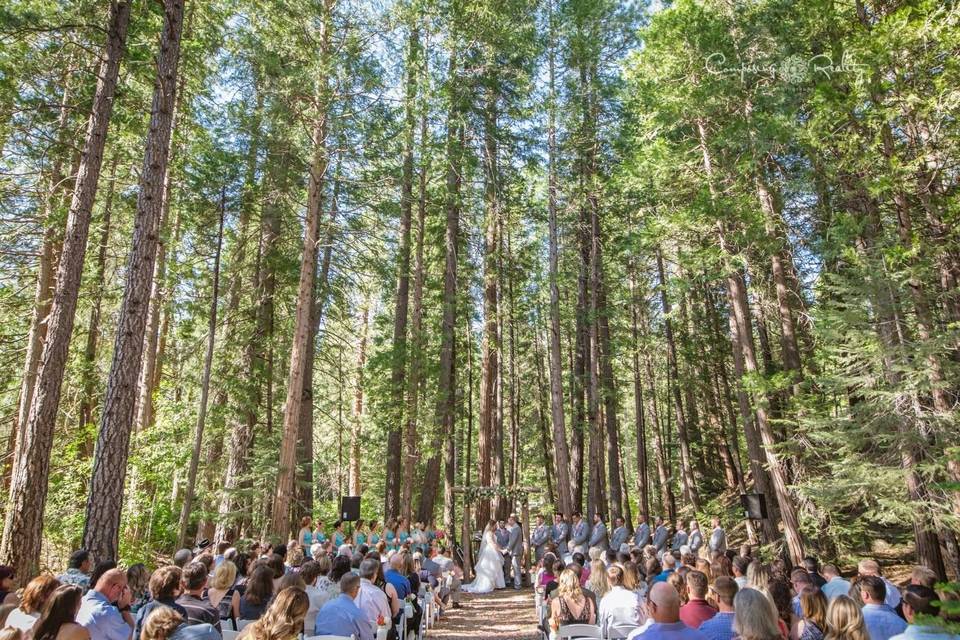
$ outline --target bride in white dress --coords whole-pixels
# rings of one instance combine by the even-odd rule
[[[496,522],[491,519],[484,530],[476,563],[474,568],[475,574],[474,581],[461,587],[462,591],[481,594],[491,592],[497,589],[505,588],[505,581],[503,569],[503,550],[496,542],[494,531]]]

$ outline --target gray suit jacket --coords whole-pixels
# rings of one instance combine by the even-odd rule
[[[650,543],[650,527],[648,523],[644,522],[636,528],[634,536],[634,545],[642,548],[643,547]]]
[[[727,552],[727,545],[726,538],[724,529],[719,526],[713,530],[709,540],[709,547],[711,551]]]
[[[605,525],[602,521],[594,525],[590,538],[589,545],[590,549],[595,547],[604,550],[608,548],[607,530]]]
[[[576,552],[587,553],[587,544],[589,540],[589,526],[585,520],[581,519],[578,523],[572,525],[571,530],[571,542],[573,545],[573,551]]]
[[[673,539],[672,550],[679,551],[681,546],[688,544],[688,536],[687,532],[683,531],[677,531],[675,534]]]
[[[704,541],[703,536],[700,530],[696,529],[689,534],[688,543],[693,553],[696,554],[702,546]]]
[[[551,534],[553,542],[557,545],[557,552],[562,555],[567,552],[567,541],[569,537],[569,527],[568,523],[562,521],[558,524],[551,525]]]
[[[665,525],[660,525],[655,530],[653,538],[653,544],[659,552],[665,549],[669,534],[669,533]]]
[[[539,561],[545,552],[545,546],[550,539],[550,528],[545,525],[541,525],[536,527],[530,537],[530,545],[534,547],[536,559]]]
[[[629,533],[625,525],[615,528],[610,538],[610,547],[618,552],[622,544],[626,543],[629,536]]]
[[[507,528],[508,534],[508,540],[505,550],[513,555],[518,556],[522,555],[523,549],[523,541],[522,528],[520,524]]]

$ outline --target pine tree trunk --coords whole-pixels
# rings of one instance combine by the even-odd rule
[[[360,496],[362,491],[360,457],[361,451],[361,443],[362,425],[364,413],[364,371],[366,363],[366,356],[369,320],[369,311],[368,304],[365,300],[362,312],[361,334],[358,348],[354,397],[351,425],[351,434],[348,493],[352,496]]]
[[[95,201],[104,148],[130,16],[130,3],[120,0],[111,4],[106,43],[100,66],[95,94],[73,196],[67,220],[64,242],[54,287],[53,301],[47,322],[47,332],[27,421],[19,428],[22,435],[15,447],[8,505],[0,554],[0,558],[21,576],[35,576],[40,552],[50,458],[63,378],[75,316],[92,209]]]
[[[81,373],[83,391],[79,407],[79,426],[83,439],[82,455],[88,458],[93,455],[93,415],[96,403],[95,398],[96,375],[95,377],[96,358],[99,340],[103,293],[112,214],[113,199],[116,188],[115,182],[117,160],[112,163],[108,192],[105,199],[94,279],[91,289],[93,294],[88,324],[88,330]]]
[[[164,0],[165,16],[157,62],[157,75],[141,174],[132,246],[128,261],[124,294],[118,321],[113,361],[108,378],[86,510],[83,544],[98,560],[117,558],[122,501],[136,397],[136,382],[140,373],[149,294],[151,288],[158,242],[160,216],[163,205],[163,191],[172,134],[184,9],[184,0]]]
[[[564,510],[560,505],[555,482],[556,474],[554,462],[554,449],[550,434],[551,431],[547,423],[549,419],[547,407],[547,395],[544,382],[543,369],[544,359],[541,351],[539,331],[534,331],[534,368],[536,372],[537,390],[537,398],[536,421],[539,429],[540,441],[543,451],[543,458],[545,481],[547,492],[547,503],[555,510]]]
[[[640,301],[639,288],[636,281],[636,268],[632,258],[629,264],[629,278],[631,309],[632,364],[633,368],[634,402],[636,442],[637,478],[637,489],[639,496],[639,509],[646,521],[650,523],[650,512],[648,482],[648,470],[645,415],[644,410],[644,396],[640,363],[639,315],[638,308]]]
[[[672,383],[670,384],[679,443],[681,470],[681,483],[684,499],[690,503],[697,511],[700,507],[700,501],[694,476],[688,428],[681,396],[679,369],[677,361],[677,351],[674,337],[671,317],[672,311],[672,306],[666,290],[667,286],[661,250],[658,248],[656,252],[657,269],[659,280],[660,297],[664,318],[664,332],[667,345],[667,358],[668,374]]]
[[[421,371],[423,364],[424,339],[422,326],[423,322],[423,293],[425,277],[424,250],[424,240],[426,217],[426,192],[427,174],[426,159],[428,140],[426,111],[421,104],[420,125],[422,166],[419,172],[419,187],[417,217],[415,233],[413,308],[412,316],[410,370],[408,379],[407,396],[406,423],[404,431],[404,452],[402,468],[401,514],[409,523],[413,515],[413,485],[417,471],[417,428],[420,417]],[[425,521],[420,516],[419,521]]]
[[[261,215],[258,250],[253,285],[256,291],[253,303],[254,328],[247,340],[242,356],[240,393],[236,399],[237,407],[228,426],[229,436],[227,467],[218,509],[214,540],[218,542],[235,538],[239,533],[235,527],[245,517],[237,493],[245,480],[262,398],[264,381],[269,379],[267,350],[263,345],[272,343],[272,324],[276,278],[273,267],[275,261],[274,257],[280,233],[280,213],[275,194],[284,194],[290,183],[289,152],[272,141],[268,146],[267,176],[265,180],[267,194]],[[271,404],[267,401],[265,412],[269,417]]]
[[[204,433],[214,350],[217,330],[217,315],[219,296],[220,266],[226,203],[225,189],[221,193],[220,212],[217,239],[212,277],[212,288],[208,328],[207,346],[205,355],[201,386],[200,402],[191,455],[186,488],[179,521],[178,547],[185,546],[192,509]]]
[[[478,444],[479,470],[478,481],[481,486],[491,486],[493,479],[493,462],[496,432],[497,392],[499,381],[498,302],[497,251],[499,244],[499,196],[497,183],[498,173],[496,133],[497,119],[496,96],[490,91],[487,96],[484,112],[484,150],[483,163],[485,188],[484,195],[486,210],[484,252],[484,293],[483,306],[484,328],[482,348]],[[477,503],[476,516],[479,529],[491,516],[490,500],[482,499]]]
[[[313,312],[316,303],[315,292],[319,234],[324,196],[323,192],[329,159],[326,143],[329,125],[328,110],[331,90],[326,77],[317,79],[317,109],[312,138],[314,156],[309,173],[307,205],[294,328],[282,429],[282,436],[277,479],[269,526],[272,534],[284,540],[290,532],[291,504],[294,498],[297,461],[297,444],[300,433],[301,411],[307,363],[314,345],[310,342],[313,332]],[[321,9],[321,52],[330,51],[333,0],[325,0]]]

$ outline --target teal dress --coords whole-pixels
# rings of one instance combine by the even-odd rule
[[[356,535],[357,544],[358,548],[360,545],[364,545],[366,542],[366,535],[362,533],[358,532]]]
[[[387,544],[387,548],[390,550],[396,550],[397,548],[395,536],[394,532],[388,529],[385,532],[385,540]]]
[[[380,539],[379,535],[377,533],[371,532],[370,536],[369,541],[370,546],[376,546],[378,543]]]
[[[334,534],[334,545],[337,549],[345,543],[345,535],[337,530]]]
[[[399,545],[402,545],[409,540],[410,536],[409,532],[400,532],[399,535]]]
[[[314,532],[314,538],[315,542],[322,544],[326,542],[327,538],[325,534],[322,530],[319,529]]]

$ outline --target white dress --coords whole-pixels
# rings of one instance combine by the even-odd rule
[[[473,593],[489,593],[497,589],[506,588],[503,569],[503,556],[496,542],[492,531],[485,531],[474,569],[475,573],[474,581],[461,587],[462,591]]]

